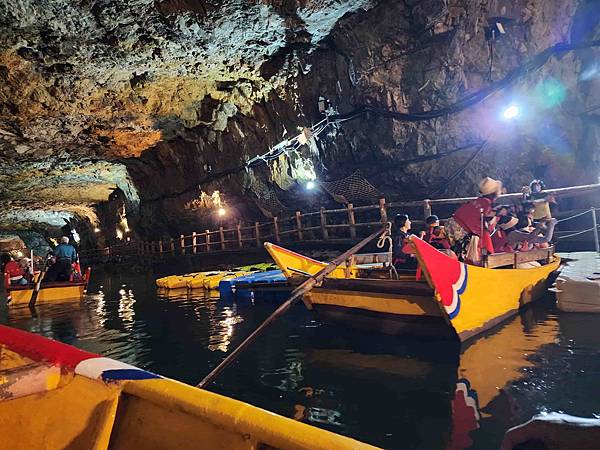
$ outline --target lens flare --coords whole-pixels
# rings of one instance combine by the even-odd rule
[[[510,120],[519,116],[520,114],[520,109],[516,104],[515,106],[514,104],[509,106],[503,111],[502,115],[505,119]]]
[[[306,189],[308,190],[310,190],[314,189],[316,185],[315,184],[313,181],[308,181],[306,184]]]

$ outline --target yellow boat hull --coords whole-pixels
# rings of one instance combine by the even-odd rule
[[[260,448],[330,450],[367,450],[375,447],[283,417],[227,397],[170,380],[108,358],[103,358],[45,338],[0,325],[0,430],[3,448],[16,449],[44,448],[50,450],[67,448],[104,449],[199,449],[254,450]]]
[[[82,281],[76,282],[58,282],[42,283],[36,301],[37,303],[50,302],[57,302],[80,301],[86,292],[88,283],[91,275],[91,269],[88,267]],[[10,306],[28,304],[31,299],[34,289],[34,284],[23,287],[9,285],[5,278],[5,287],[7,295],[7,302]]]
[[[490,269],[466,265],[450,258],[423,241],[415,238],[411,242],[424,273],[426,282],[361,278],[361,270],[357,267],[340,267],[318,287],[314,289],[304,297],[316,311],[334,320],[357,328],[370,329],[390,334],[420,334],[447,335],[450,330],[463,341],[488,329],[517,312],[520,307],[545,294],[548,277],[560,267],[560,260],[557,256],[549,263],[540,267],[528,269]],[[293,285],[306,279],[302,272],[313,274],[326,265],[272,244],[264,245]]]

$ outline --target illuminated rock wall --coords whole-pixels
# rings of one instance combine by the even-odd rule
[[[598,173],[600,73],[598,49],[580,50],[549,61],[543,68],[465,112],[429,121],[405,123],[370,114],[328,129],[317,141],[280,160],[266,163],[249,171],[235,170],[248,160],[323,119],[317,104],[322,95],[338,112],[347,112],[364,103],[399,112],[420,112],[443,107],[499,79],[542,50],[560,41],[587,41],[600,38],[598,5],[590,0],[419,0],[225,0],[209,3],[198,0],[72,2],[35,0],[0,1],[0,16],[0,229],[52,226],[51,222],[74,216],[93,226],[97,219],[111,240],[118,217],[109,218],[111,209],[97,206],[119,187],[130,224],[140,234],[154,237],[201,229],[241,218],[253,220],[334,201],[321,191],[307,196],[297,181],[311,178],[313,170],[320,181],[344,177],[358,169],[377,189],[396,199],[473,194],[477,180],[484,175],[499,177],[513,190],[537,176],[554,186],[596,181]],[[441,159],[407,165],[402,160],[434,155],[486,140],[485,149],[450,183],[445,182],[461,169],[477,146]],[[209,192],[220,190],[228,206],[227,218],[218,218],[212,208],[185,208],[204,191]],[[501,119],[501,111],[511,103],[518,104],[522,115],[509,122]],[[493,24],[500,22],[505,33],[491,41],[485,39]]]

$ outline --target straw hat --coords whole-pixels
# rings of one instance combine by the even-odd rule
[[[494,193],[501,194],[502,186],[502,182],[498,180],[495,180],[489,177],[485,177],[479,184],[479,192],[483,195],[489,195]]]
[[[501,223],[498,225],[502,230],[506,230],[515,227],[518,223],[519,221],[517,217],[511,216],[509,220],[507,222]]]

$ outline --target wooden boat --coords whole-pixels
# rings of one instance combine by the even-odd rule
[[[554,248],[533,250],[529,252],[489,255],[486,268],[462,263],[437,250],[424,241],[413,236],[408,243],[418,260],[424,280],[408,275],[396,277],[389,265],[358,264],[350,259],[344,267],[339,267],[326,278],[320,287],[316,287],[305,296],[305,303],[326,318],[363,329],[372,329],[389,334],[456,335],[462,342],[478,334],[516,313],[520,307],[545,293],[547,280],[560,266],[560,258],[554,255]],[[327,265],[270,243],[265,243],[266,248],[292,284],[298,284]],[[544,265],[527,269],[506,268],[527,262],[542,260]]]
[[[233,450],[270,449],[361,450],[376,449],[370,445],[295,421],[230,398],[165,378],[129,365],[16,329],[0,325],[0,432],[2,436],[2,448],[19,449],[42,448],[51,450],[67,448],[106,449],[229,449]]]
[[[42,283],[36,302],[50,302],[70,300],[76,301],[82,299],[86,291],[91,273],[91,268],[88,268],[81,281],[75,282],[52,282]],[[30,284],[22,286],[10,285],[10,279],[8,274],[4,274],[4,284],[7,295],[7,303],[11,305],[29,304],[34,288],[34,284]]]

